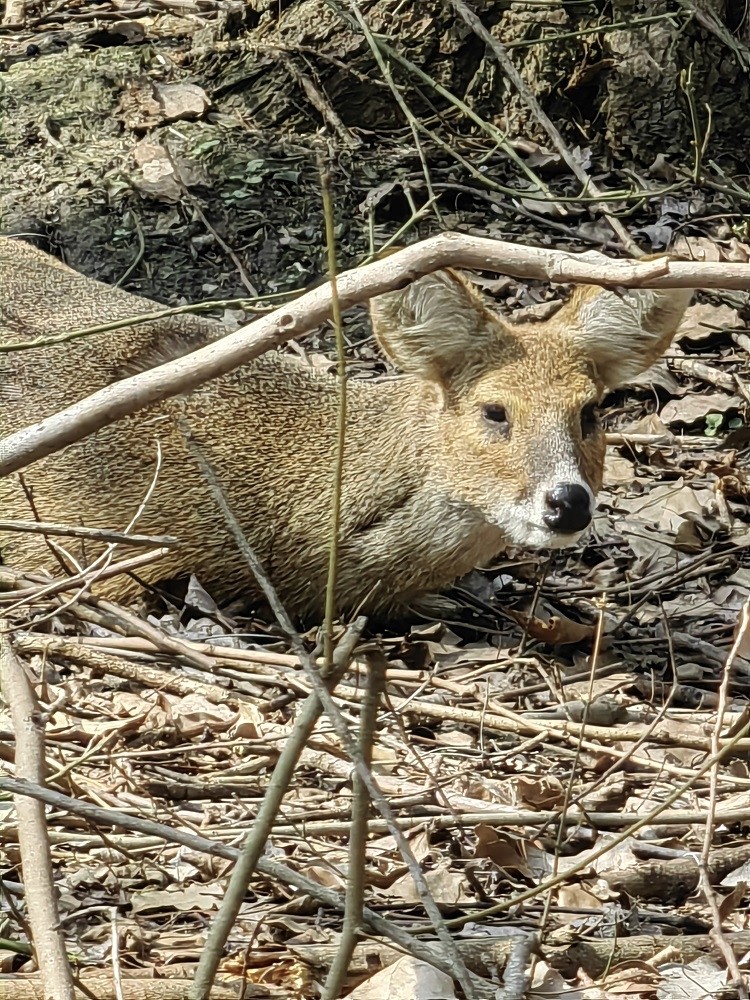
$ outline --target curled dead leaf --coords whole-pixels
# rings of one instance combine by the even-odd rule
[[[520,612],[506,611],[509,615],[521,625],[532,639],[551,645],[560,645],[575,644],[592,639],[596,626],[577,622],[560,613],[550,616],[547,622],[536,616],[530,616]]]

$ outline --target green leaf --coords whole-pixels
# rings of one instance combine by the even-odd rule
[[[705,418],[706,424],[704,432],[705,436],[714,437],[718,434],[722,426],[724,418],[722,413],[708,413]]]

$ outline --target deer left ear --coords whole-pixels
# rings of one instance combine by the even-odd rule
[[[589,355],[601,379],[608,388],[614,388],[625,383],[652,365],[668,348],[693,294],[693,289],[633,289],[618,293],[589,286],[578,288],[566,307],[565,324],[569,338]]]
[[[486,355],[492,344],[507,332],[499,319],[489,312],[479,295],[462,276],[450,269],[436,272],[417,279],[403,289],[378,296],[370,301],[370,313],[373,329],[384,353],[402,370],[445,385],[458,378]]]

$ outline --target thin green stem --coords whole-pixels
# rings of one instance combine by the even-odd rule
[[[322,152],[319,156],[319,165],[325,224],[328,271],[331,284],[332,304],[332,319],[335,335],[339,397],[336,430],[336,450],[334,458],[333,483],[331,500],[329,561],[326,587],[324,629],[324,661],[328,669],[332,666],[334,641],[333,633],[336,610],[336,589],[342,491],[347,411],[346,358],[341,309],[337,284],[337,265],[335,239],[335,222],[331,186],[330,163],[325,161]]]

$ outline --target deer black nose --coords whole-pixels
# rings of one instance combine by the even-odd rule
[[[592,505],[590,492],[581,485],[573,483],[561,483],[548,492],[545,497],[548,510],[543,515],[543,520],[548,527],[556,532],[572,534],[582,530],[590,524],[592,517]]]

